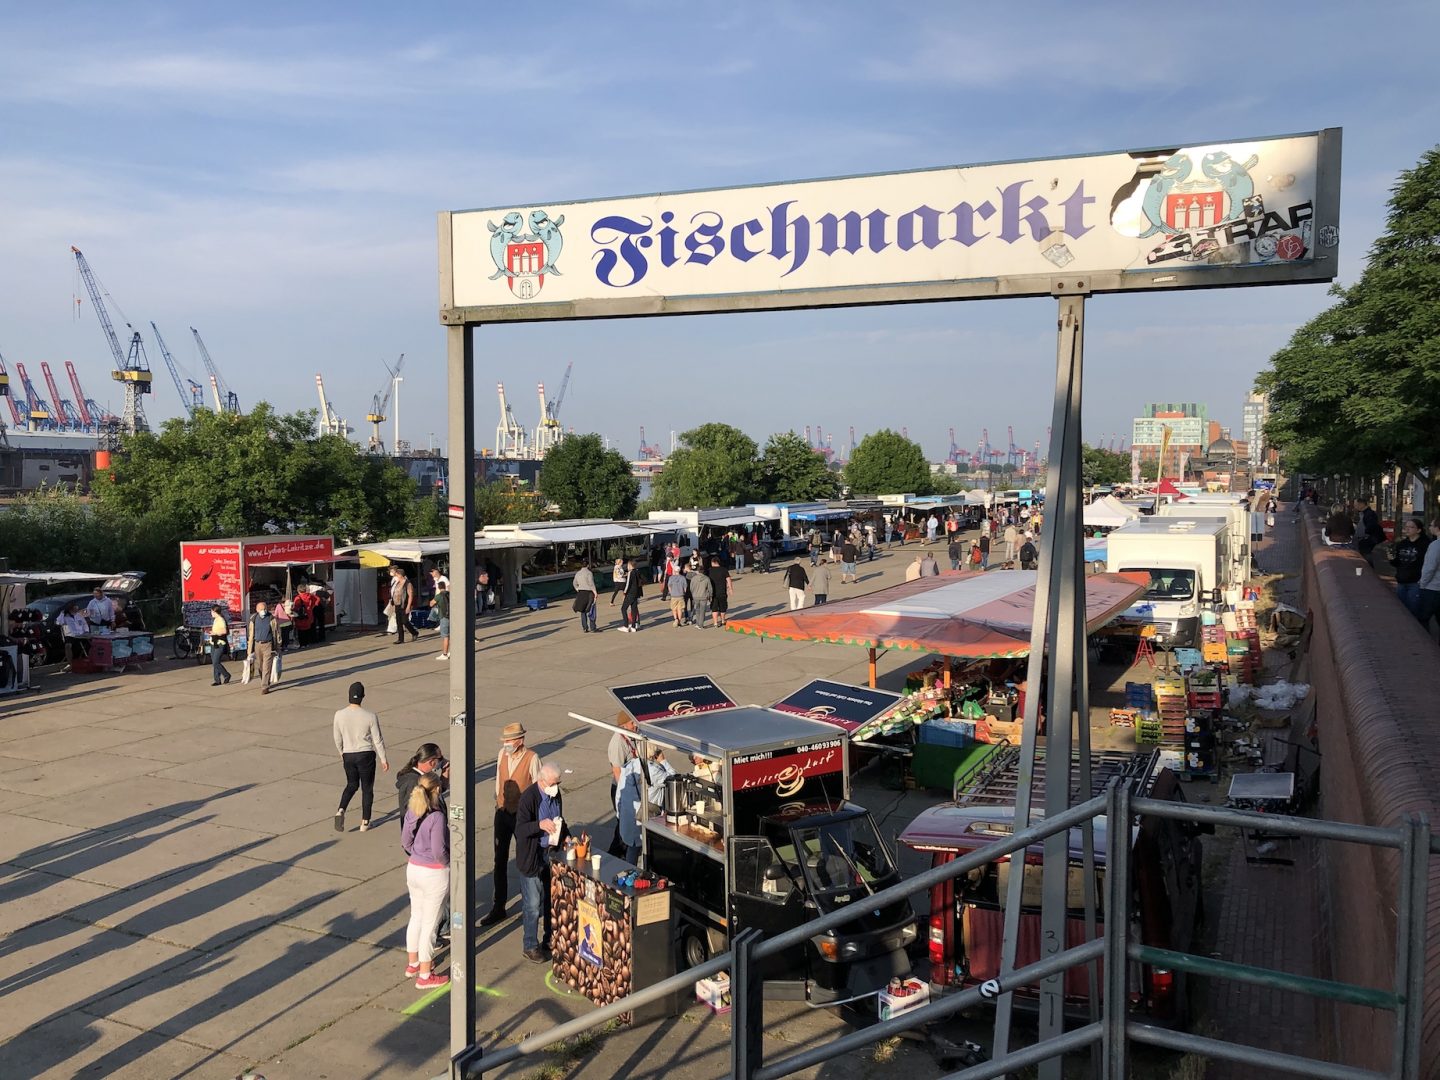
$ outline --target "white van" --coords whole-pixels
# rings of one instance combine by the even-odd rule
[[[1202,496],[1165,504],[1157,509],[1156,517],[1196,519],[1220,519],[1228,522],[1231,563],[1221,583],[1222,589],[1242,586],[1250,575],[1252,552],[1252,513],[1241,501],[1241,496],[1225,495]]]
[[[1151,581],[1144,596],[1112,624],[1112,629],[1133,629],[1138,636],[1140,627],[1150,623],[1156,630],[1155,644],[1170,647],[1199,647],[1201,605],[1213,602],[1218,591],[1229,583],[1233,564],[1229,522],[1219,517],[1184,518],[1158,516],[1136,520],[1110,533],[1107,539],[1107,567],[1111,572],[1148,571]]]

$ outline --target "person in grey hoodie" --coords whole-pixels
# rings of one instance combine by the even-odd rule
[[[362,795],[362,816],[360,831],[368,831],[373,804],[373,790],[377,758],[384,772],[389,770],[378,718],[373,712],[362,707],[365,691],[363,684],[357,681],[350,684],[348,695],[349,704],[335,713],[333,731],[336,749],[340,752],[347,780],[334,819],[335,831],[344,832],[344,820],[348,804],[358,789]]]
[[[582,632],[600,632],[597,625],[596,608],[597,587],[589,561],[585,561],[575,574],[572,583],[576,596],[573,609],[579,614]]]
[[[709,576],[698,567],[688,572],[687,576],[693,607],[691,618],[692,626],[702,629],[706,628],[706,619],[708,615],[713,595],[713,584]]]

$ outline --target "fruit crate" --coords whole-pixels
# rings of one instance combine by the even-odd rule
[[[1146,717],[1143,717],[1137,721],[1135,728],[1135,738],[1137,744],[1158,744],[1162,739],[1164,732],[1159,720]]]

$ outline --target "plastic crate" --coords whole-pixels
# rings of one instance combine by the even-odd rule
[[[548,606],[548,599],[543,597],[527,599],[525,603],[529,610],[534,611],[545,610]]]

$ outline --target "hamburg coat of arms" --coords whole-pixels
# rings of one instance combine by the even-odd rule
[[[560,228],[564,223],[564,214],[553,220],[546,211],[536,209],[529,214],[527,233],[525,216],[519,211],[508,212],[498,226],[492,222],[486,222],[490,233],[490,254],[497,268],[490,280],[506,279],[512,293],[519,299],[532,299],[541,292],[547,274],[561,275],[556,265],[563,246],[563,239]]]

